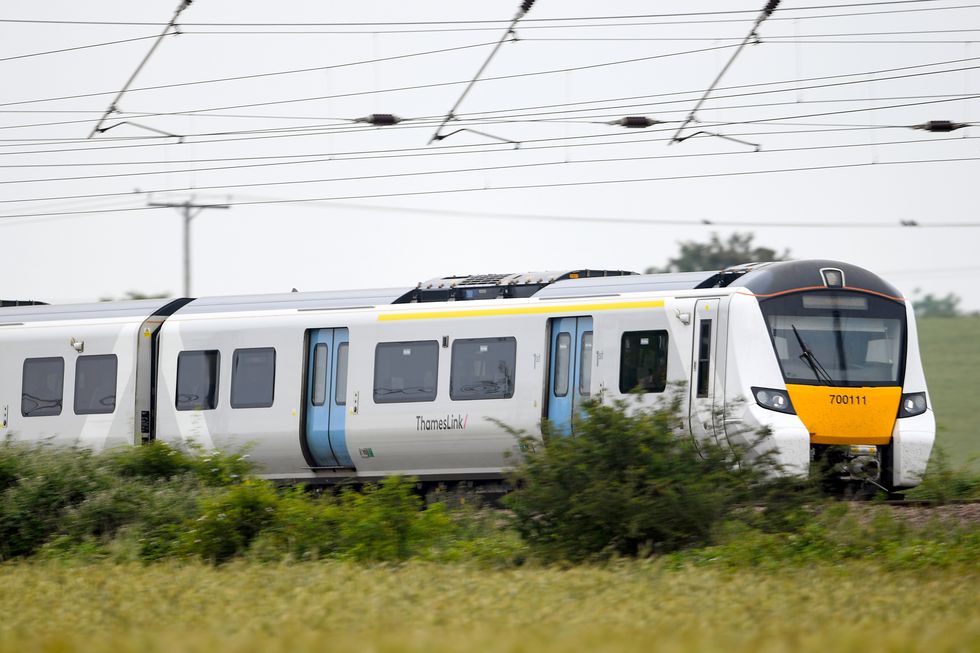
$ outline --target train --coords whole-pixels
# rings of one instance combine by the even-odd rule
[[[0,310],[0,434],[7,440],[102,450],[157,441],[180,447],[247,451],[264,477],[285,482],[327,484],[350,479],[367,481],[395,474],[436,482],[493,482],[504,478],[522,452],[513,431],[568,433],[586,401],[631,398],[631,406],[654,407],[682,387],[683,438],[723,440],[773,455],[786,475],[807,475],[815,465],[831,463],[841,479],[873,484],[892,492],[916,486],[924,474],[935,438],[935,421],[920,357],[913,308],[897,289],[874,273],[854,265],[825,259],[749,263],[718,271],[642,274],[619,270],[578,270],[444,277],[401,288],[125,301],[66,305],[6,303]]]

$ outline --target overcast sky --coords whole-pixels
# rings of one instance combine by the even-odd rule
[[[180,34],[165,36],[97,136],[88,136],[174,14],[178,0],[5,3],[0,24],[0,234],[6,266],[0,297],[55,302],[86,301],[133,292],[182,293],[182,219],[175,209],[140,209],[150,202],[227,202],[231,209],[203,211],[192,223],[193,296],[411,285],[429,278],[454,274],[586,268],[643,270],[676,254],[678,242],[751,230],[758,243],[802,257],[841,259],[879,272],[905,292],[958,293],[968,311],[980,309],[977,191],[980,175],[980,125],[944,134],[909,129],[928,120],[980,121],[980,5],[951,0],[878,2],[785,0],[759,30],[761,41],[742,52],[682,136],[703,130],[729,137],[701,136],[669,145],[670,139],[751,27],[763,2],[670,2],[538,0],[468,94],[443,133],[469,128],[430,145],[429,140],[505,30],[519,5],[515,1],[334,3],[197,0],[179,16]],[[395,127],[376,128],[350,121],[374,113],[392,113],[406,120]],[[606,124],[628,114],[664,121],[646,130]]]

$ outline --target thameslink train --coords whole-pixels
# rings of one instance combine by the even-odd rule
[[[600,395],[608,400],[632,395],[639,404],[654,406],[683,381],[685,428],[690,437],[744,441],[765,426],[770,434],[756,446],[771,449],[788,474],[805,474],[816,461],[833,460],[842,477],[873,482],[890,490],[916,486],[925,470],[935,436],[935,423],[920,359],[913,310],[896,289],[871,272],[844,262],[806,260],[742,265],[717,272],[640,275],[626,272],[586,270],[435,279],[412,288],[62,305],[17,305],[0,308],[0,433],[13,440],[99,449],[155,441],[228,450],[246,447],[266,478],[316,483],[399,474],[440,481],[500,479],[520,453],[515,437],[500,425],[533,433],[547,419],[558,432],[568,430],[583,401]]]

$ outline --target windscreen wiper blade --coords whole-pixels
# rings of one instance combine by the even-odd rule
[[[806,362],[814,373],[817,380],[827,385],[834,385],[834,380],[832,378],[803,340],[795,325],[790,325],[800,346],[802,352],[800,358]]]

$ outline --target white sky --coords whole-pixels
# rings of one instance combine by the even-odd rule
[[[964,0],[921,0],[881,4],[839,0],[786,0],[759,31],[764,43],[746,48],[719,85],[723,87],[781,81],[780,85],[716,91],[697,116],[703,121],[781,123],[719,126],[716,131],[760,144],[762,151],[714,137],[667,145],[678,123],[637,131],[601,123],[629,114],[681,121],[730,56],[733,48],[477,84],[456,112],[464,118],[493,111],[500,122],[471,127],[522,144],[519,149],[466,131],[427,147],[436,126],[429,120],[354,131],[343,121],[378,112],[409,118],[444,116],[465,84],[364,94],[368,91],[469,80],[493,46],[294,74],[126,93],[117,106],[125,112],[168,113],[269,102],[278,104],[179,115],[110,117],[178,135],[312,126],[311,133],[272,139],[270,133],[188,137],[181,143],[129,124],[83,141],[153,43],[152,39],[11,60],[14,56],[159,34],[161,27],[0,22],[0,238],[6,262],[0,297],[58,302],[92,300],[129,291],[181,293],[181,217],[170,209],[22,218],[26,214],[142,207],[151,200],[225,202],[353,197],[343,201],[242,205],[204,212],[193,222],[193,296],[411,285],[429,278],[453,274],[582,268],[643,269],[676,255],[678,240],[706,240],[713,230],[726,237],[734,230],[723,222],[831,225],[814,227],[742,226],[760,245],[791,250],[793,257],[841,259],[878,271],[905,292],[958,293],[968,311],[980,309],[980,228],[841,227],[848,223],[978,224],[976,186],[980,180],[980,126],[940,135],[900,127],[932,120],[980,121],[980,80],[980,6]],[[497,41],[518,6],[516,1],[334,3],[197,0],[181,15],[182,35],[165,37],[132,88],[327,66]],[[504,44],[483,75],[491,77],[584,66],[734,44],[746,34],[763,2],[670,2],[538,0],[516,32],[521,41]],[[51,1],[4,6],[0,19],[168,22],[178,0]],[[608,21],[535,22],[543,19],[741,10],[752,12]],[[499,23],[383,26],[310,26],[319,23],[485,20]],[[701,178],[504,190],[495,187],[689,176]],[[840,169],[719,177],[703,175],[852,164]],[[960,62],[821,81],[797,80],[968,59]],[[651,224],[529,219],[523,215],[645,220]],[[938,100],[945,102],[794,119],[788,117]],[[842,82],[858,83],[733,97],[737,93]],[[193,23],[303,23],[302,27],[193,25]],[[485,188],[490,190],[369,198],[358,196]],[[309,163],[205,171],[192,169],[317,160]],[[390,150],[402,155],[356,159],[342,153]],[[878,165],[900,160],[978,159],[910,165]],[[205,186],[300,181],[316,182],[212,189]],[[32,182],[38,179],[106,175],[110,178]],[[91,93],[103,95],[44,102],[24,101]],[[412,176],[326,181],[335,178],[407,174]],[[345,95],[328,99],[282,103],[293,98]],[[793,7],[837,5],[842,8],[793,11]],[[888,80],[882,77],[971,68]]]

